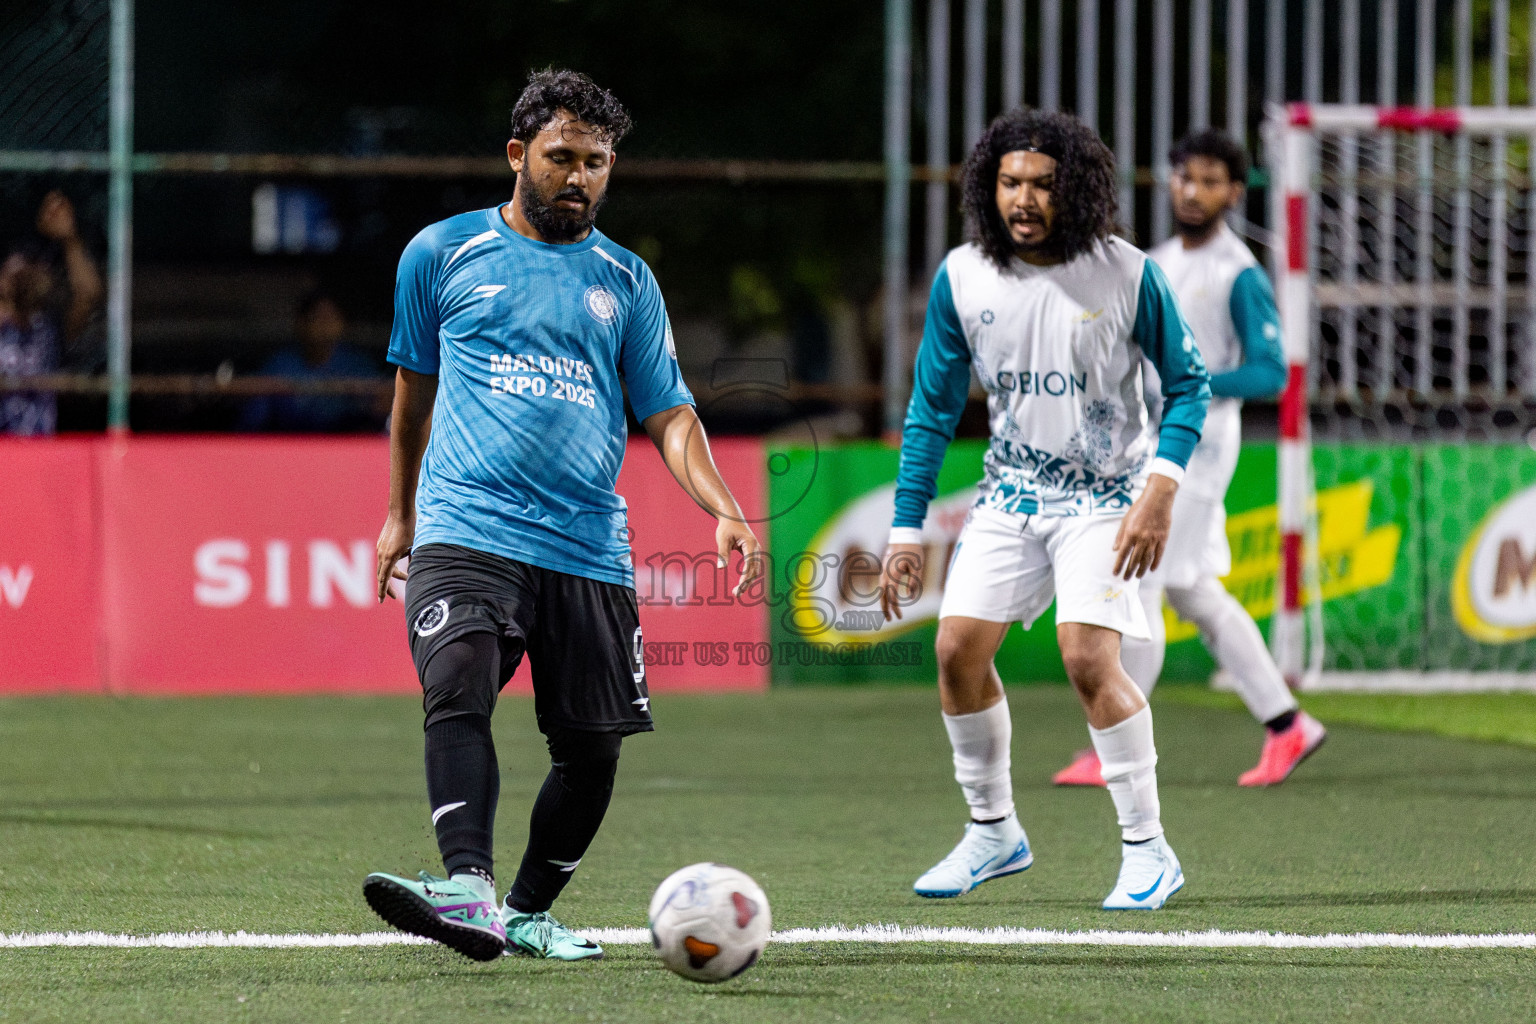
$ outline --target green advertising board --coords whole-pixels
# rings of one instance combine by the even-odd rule
[[[1423,467],[1424,489],[1421,511],[1424,524],[1425,616],[1423,664],[1426,669],[1444,672],[1528,672],[1536,670],[1536,453],[1521,445],[1433,445],[1418,449]]]
[[[1536,671],[1536,454],[1521,446],[1334,445],[1317,445],[1313,461],[1317,497],[1316,576],[1311,587],[1322,596],[1326,672],[1379,673],[1407,671]],[[928,554],[924,592],[899,622],[883,623],[874,587],[891,515],[898,452],[880,444],[773,449],[770,500],[779,513],[770,527],[770,543],[786,586],[771,620],[776,683],[932,681],[935,620],[945,570],[981,473],[985,442],[964,440],[950,446],[923,538]],[[1222,581],[1263,627],[1274,611],[1277,554],[1276,449],[1271,443],[1245,446],[1226,502],[1233,571]],[[1062,681],[1065,677],[1055,642],[1052,610],[1029,631],[1011,630],[998,657],[999,673],[1009,682]],[[1215,668],[1193,628],[1165,609],[1169,646],[1164,678],[1171,681],[1205,680]]]

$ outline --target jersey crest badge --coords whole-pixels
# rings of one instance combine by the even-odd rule
[[[601,285],[593,285],[587,289],[584,295],[584,304],[587,311],[597,322],[604,325],[611,324],[616,320],[617,312],[617,302],[613,294]]]
[[[446,599],[439,599],[426,607],[417,616],[414,623],[414,631],[418,636],[427,637],[439,631],[446,623],[448,619],[448,603]]]

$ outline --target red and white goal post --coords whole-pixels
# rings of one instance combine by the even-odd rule
[[[1400,665],[1373,665],[1368,638],[1329,636],[1335,656],[1350,644],[1348,678],[1325,668],[1311,440],[1314,428],[1331,438],[1408,442],[1516,439],[1536,425],[1536,107],[1429,108],[1291,103],[1270,108],[1264,127],[1277,301],[1289,374],[1281,404],[1278,497],[1280,559],[1270,645],[1289,685],[1400,686],[1407,675]]]

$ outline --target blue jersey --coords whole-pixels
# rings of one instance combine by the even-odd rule
[[[625,501],[614,491],[626,444],[623,383],[637,419],[694,401],[682,379],[660,290],[645,263],[594,229],[583,242],[565,245],[536,242],[512,231],[496,208],[456,216],[424,228],[407,246],[399,264],[389,362],[439,379],[436,403],[416,497],[416,544],[453,543],[574,575],[633,586]]]

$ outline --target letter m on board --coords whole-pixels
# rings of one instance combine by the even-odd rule
[[[1508,596],[1516,584],[1522,591],[1532,589],[1536,584],[1536,550],[1527,558],[1517,537],[1509,537],[1502,541],[1498,550],[1493,591],[1495,599],[1502,599]]]

